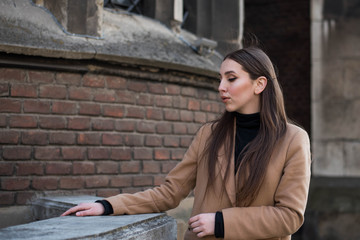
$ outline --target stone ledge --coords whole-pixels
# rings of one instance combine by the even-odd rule
[[[0,239],[39,239],[39,237],[45,238],[50,240],[63,239],[123,239],[127,240],[138,239],[176,239],[177,233],[177,228],[175,219],[163,213],[141,214],[133,215],[111,216],[97,216],[81,217],[71,216],[59,217],[59,215],[69,208],[83,202],[92,202],[101,198],[89,196],[63,196],[59,197],[48,197],[37,199],[31,203],[34,219],[47,219],[30,223],[4,228],[0,230]]]

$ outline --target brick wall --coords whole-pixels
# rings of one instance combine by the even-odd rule
[[[186,85],[187,80],[211,82],[215,79],[187,74],[176,76],[166,72],[160,74],[157,70],[147,71],[137,69],[129,73],[116,75],[92,73],[82,73],[7,67],[0,69],[0,174],[1,178],[0,205],[22,205],[34,197],[45,195],[74,194],[90,194],[104,197],[120,193],[139,191],[162,183],[166,175],[182,158],[198,128],[205,122],[214,119],[223,109],[215,89]]]

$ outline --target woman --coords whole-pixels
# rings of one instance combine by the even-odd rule
[[[110,214],[130,214],[160,212],[176,207],[194,188],[194,203],[188,229],[185,235],[186,239],[204,238],[209,239],[219,238],[230,239],[290,239],[292,233],[296,232],[303,223],[309,185],[311,160],[309,138],[304,130],[288,122],[285,112],[282,93],[271,61],[263,51],[255,47],[249,47],[228,54],[221,65],[219,90],[220,96],[227,109],[221,118],[200,128],[183,159],[168,175],[164,184],[158,187],[134,194],[120,194],[95,203],[81,204],[66,211],[63,215],[74,213],[78,216]]]

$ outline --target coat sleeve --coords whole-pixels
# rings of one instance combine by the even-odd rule
[[[181,162],[177,164],[175,168],[171,170],[165,179],[165,183],[157,187],[133,194],[121,194],[107,198],[106,200],[112,205],[114,211],[114,215],[149,213],[160,212],[175,208],[179,204],[181,200],[188,196],[189,192],[194,188],[196,181],[196,176],[199,144],[200,144],[204,127],[199,129],[199,130],[185,154]]]
[[[308,135],[304,130],[300,129],[294,135],[290,141],[286,155],[286,158],[282,176],[274,196],[274,206],[268,206],[240,207],[223,209],[225,234],[224,239],[263,239],[275,237],[280,237],[290,235],[297,231],[304,221],[304,214],[307,201],[310,178],[311,157],[310,152],[310,144]]]

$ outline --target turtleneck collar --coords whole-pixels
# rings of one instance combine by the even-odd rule
[[[260,126],[260,113],[247,114],[243,114],[236,112],[235,111],[236,120],[236,124],[237,128],[259,128]]]

